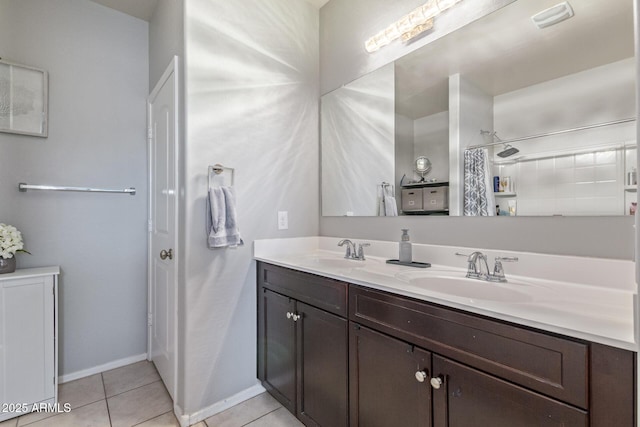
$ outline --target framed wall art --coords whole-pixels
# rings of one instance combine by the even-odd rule
[[[45,70],[0,60],[0,132],[43,137],[47,137],[48,127],[48,74]]]

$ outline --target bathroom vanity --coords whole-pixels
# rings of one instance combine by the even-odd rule
[[[59,267],[20,269],[13,273],[0,275],[0,376],[2,384],[0,388],[0,421],[21,415],[34,409],[34,405],[54,405],[57,401],[57,279],[59,272]]]
[[[424,273],[407,272],[414,282],[394,292],[380,284],[406,277],[401,267],[393,267],[371,258],[366,266],[342,259],[339,253],[314,255],[284,256],[255,255],[258,261],[258,376],[267,390],[305,424],[313,426],[474,426],[635,426],[635,342],[624,343],[586,331],[560,334],[556,328],[532,327],[532,319],[519,322],[510,313],[507,321],[499,306],[516,306],[525,314],[534,301],[524,298],[512,298],[504,291],[502,301],[495,297],[481,309],[473,309],[473,297],[467,310],[460,303],[463,299],[453,296],[449,304],[444,297],[418,297],[415,278]],[[634,329],[632,315],[628,325],[612,319],[611,326]],[[567,307],[565,317],[575,316],[580,306],[579,300],[574,308]],[[437,279],[447,283],[446,275],[435,266]],[[464,271],[447,269],[456,276]],[[488,306],[497,314],[488,316]]]

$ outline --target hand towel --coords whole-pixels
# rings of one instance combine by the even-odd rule
[[[384,216],[398,216],[397,204],[392,192],[392,188],[390,185],[384,187],[383,190],[384,214]]]
[[[232,247],[236,247],[244,244],[239,231],[237,220],[235,196],[233,187],[216,187],[210,189],[207,199],[206,226],[207,224],[207,243],[209,248]]]

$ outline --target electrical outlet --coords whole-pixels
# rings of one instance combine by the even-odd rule
[[[278,229],[280,230],[284,230],[288,229],[288,211],[278,211]]]

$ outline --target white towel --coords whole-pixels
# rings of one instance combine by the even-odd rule
[[[398,216],[397,204],[392,192],[392,188],[389,184],[389,186],[383,186],[383,190],[384,216]]]
[[[232,187],[222,187],[210,188],[207,200],[206,225],[207,223],[207,243],[209,248],[232,247],[236,247],[244,244],[237,225],[236,204],[234,191]]]

